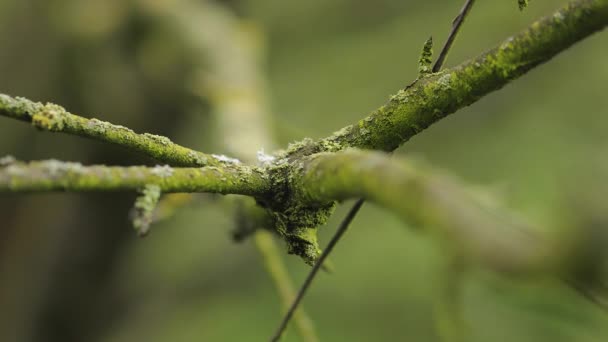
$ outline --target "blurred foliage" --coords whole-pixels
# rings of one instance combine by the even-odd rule
[[[127,215],[136,194],[71,194],[1,195],[0,200],[0,341],[266,341],[280,320],[279,302],[268,277],[249,244],[233,244],[228,236],[233,222],[217,200],[193,204],[157,226],[143,242],[130,230]],[[0,0],[0,91],[63,105],[71,111],[128,126],[138,131],[166,135],[179,143],[211,153],[217,147],[206,100],[191,92],[191,73],[207,65],[170,26],[151,13],[161,0]],[[429,128],[404,146],[398,153],[415,154],[472,182],[496,189],[510,205],[552,229],[568,223],[605,222],[603,177],[608,173],[606,124],[607,37],[605,33],[591,37],[511,85]],[[247,24],[255,23],[267,36],[267,72],[273,108],[275,132],[282,144],[305,137],[322,137],[363,116],[416,77],[420,46],[431,34],[441,44],[461,3],[442,1],[355,0],[263,1],[222,1]],[[364,210],[332,257],[337,272],[318,278],[305,302],[324,341],[437,341],[432,312],[441,267],[434,243],[407,230],[395,217],[369,204]],[[463,302],[466,322],[472,327],[475,341],[605,341],[608,337],[608,315],[555,280],[515,281],[476,271],[467,274]],[[21,159],[54,158],[106,164],[154,164],[150,160],[93,141],[38,132],[21,123],[2,118],[0,122],[0,154],[11,154]],[[447,67],[482,52],[566,1],[535,1],[521,13],[513,1],[478,1],[454,46]],[[302,279],[309,268],[294,257],[286,257],[296,279]],[[324,231],[325,242],[346,210],[341,210]],[[180,7],[199,0],[163,0],[162,5]],[[298,339],[289,331],[286,342]]]

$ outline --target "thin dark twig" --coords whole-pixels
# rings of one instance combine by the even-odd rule
[[[324,261],[331,252],[337,243],[346,231],[352,221],[364,203],[364,199],[358,199],[341,223],[336,232],[319,258],[312,268],[298,292],[297,296],[284,317],[279,327],[271,339],[272,342],[276,342],[279,341],[290,320],[316,275],[321,268]]]
[[[608,302],[599,295],[589,288],[584,286],[583,285],[572,280],[567,279],[563,278],[561,279],[576,292],[584,298],[596,305],[602,310],[608,314]]]
[[[463,6],[460,12],[454,20],[452,26],[452,28],[447,40],[444,45],[433,67],[432,72],[438,72],[442,67],[444,63],[450,49],[466,17],[473,5],[474,0],[467,0]]]

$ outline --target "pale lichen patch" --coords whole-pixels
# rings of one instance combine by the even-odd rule
[[[140,237],[146,236],[149,231],[150,225],[154,219],[153,215],[161,194],[161,190],[159,186],[154,184],[149,184],[139,191],[140,195],[136,200],[131,214],[132,218],[132,225]]]
[[[400,89],[397,93],[391,96],[390,96],[389,100],[392,102],[405,103],[409,102],[408,92],[404,89]]]
[[[229,157],[224,155],[212,154],[213,157],[222,162],[230,164],[238,164],[242,163],[238,159]]]
[[[47,104],[43,106],[36,112],[32,116],[32,124],[36,127],[40,129],[51,131],[61,131],[65,127],[66,113],[64,108],[60,106],[51,103],[47,103]]]
[[[151,139],[157,143],[158,143],[164,146],[167,146],[172,144],[172,141],[168,138],[163,136],[151,134],[149,133],[144,133],[143,136],[147,138]]]
[[[16,158],[15,158],[11,155],[7,155],[5,156],[0,158],[0,167],[4,167],[12,164],[16,162]]]
[[[207,165],[208,163],[207,157],[204,155],[191,150],[192,151],[188,151],[187,156],[197,165]]]
[[[258,150],[256,154],[257,154],[258,165],[263,166],[268,166],[272,164],[276,159],[276,157],[272,155],[269,155],[265,153],[263,148],[259,150]]]
[[[155,175],[159,177],[164,178],[172,176],[172,175],[174,171],[169,165],[156,165],[152,170],[151,172]]]
[[[451,81],[452,75],[449,73],[447,73],[443,75],[437,80],[437,83],[441,89],[446,90],[451,88]]]

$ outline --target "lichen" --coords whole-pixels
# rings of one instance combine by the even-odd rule
[[[32,115],[40,110],[44,106],[40,103],[31,101],[27,99],[20,97],[13,98],[9,96],[4,94],[0,94],[0,112],[8,113],[12,116],[19,118],[26,118],[31,119]]]
[[[201,153],[198,153],[192,150],[187,152],[187,155],[191,160],[194,165],[207,165],[208,161],[206,156]]]
[[[94,119],[90,119],[87,123],[87,128],[91,130],[96,133],[103,134],[105,133],[108,127],[107,124],[109,123],[101,121],[97,119],[93,118]]]
[[[4,167],[12,164],[16,162],[16,159],[11,155],[7,155],[5,156],[0,158],[0,167]]]
[[[212,154],[212,158],[213,157],[221,162],[231,164],[238,164],[242,163],[238,159],[229,157],[224,155]]]
[[[556,22],[561,23],[565,18],[563,14],[559,11],[552,15]]]
[[[40,163],[43,169],[49,176],[54,177],[59,177],[69,172],[74,173],[81,173],[84,167],[81,163],[75,162],[66,162],[54,159],[50,159]]]
[[[62,107],[51,103],[47,103],[47,104],[43,106],[36,112],[32,116],[32,124],[36,127],[43,130],[52,131],[61,131],[65,127],[66,113],[65,109]]]
[[[348,127],[341,130],[330,137],[316,141],[310,138],[305,138],[299,141],[290,143],[288,146],[287,150],[278,153],[277,158],[284,158],[288,161],[296,160],[316,153],[327,152],[336,152],[344,149],[344,145],[341,141],[342,134],[348,134]]]
[[[259,150],[258,150],[256,154],[257,155],[258,165],[263,166],[269,166],[276,160],[276,156],[266,154],[263,148]]]
[[[265,208],[277,232],[286,241],[288,253],[298,255],[308,264],[313,265],[321,253],[317,239],[317,228],[324,224],[331,215],[335,207],[335,202],[331,202],[313,206],[303,204],[293,196],[294,182],[297,178],[296,174],[302,170],[302,165],[298,158],[290,161],[286,156],[276,160],[264,169],[270,178],[273,195],[269,198],[258,198],[257,202],[261,207]],[[293,153],[300,152],[313,141],[305,139],[307,141],[290,145],[289,151]]]
[[[132,218],[132,225],[140,237],[147,235],[153,219],[153,214],[161,194],[161,190],[159,185],[149,184],[139,191],[140,195],[136,200],[131,214]]]
[[[442,90],[447,90],[451,88],[451,83],[452,74],[448,73],[447,73],[443,75],[437,80],[437,83]]]
[[[172,141],[168,138],[163,136],[151,134],[149,133],[144,133],[143,136],[153,140],[154,141],[164,146],[167,146],[172,144]]]
[[[389,100],[392,102],[395,102],[403,104],[409,102],[409,97],[408,93],[405,89],[401,89],[395,94],[390,96]],[[372,117],[369,117],[364,120],[371,121]]]
[[[169,165],[156,165],[152,170],[151,172],[155,175],[159,177],[164,178],[172,176],[172,175],[174,171]]]

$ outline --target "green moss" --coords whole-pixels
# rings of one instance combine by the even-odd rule
[[[422,50],[419,60],[418,65],[419,63],[418,70],[419,76],[431,73],[432,69],[433,43],[432,37],[430,37],[425,43]]]
[[[529,0],[518,0],[518,6],[520,10],[521,10],[525,9],[528,5],[529,4]]]

